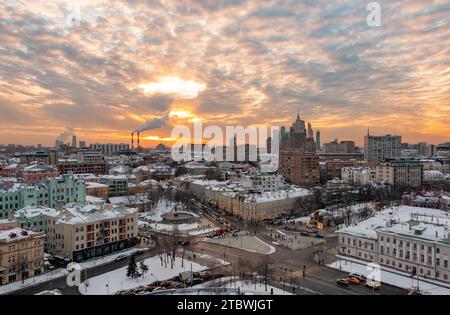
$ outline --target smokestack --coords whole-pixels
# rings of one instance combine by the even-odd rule
[[[134,132],[132,132],[131,135],[131,148],[134,149]]]
[[[137,148],[140,149],[140,133],[138,130],[137,135]]]

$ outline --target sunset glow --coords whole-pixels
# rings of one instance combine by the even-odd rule
[[[13,137],[17,144],[53,144],[58,135],[68,126],[73,128],[80,138],[88,142],[129,142],[129,133],[152,119],[167,116],[168,124],[156,133],[163,139],[169,137],[173,126],[192,122],[200,118],[207,124],[222,126],[256,124],[289,126],[299,112],[321,131],[323,141],[353,140],[361,146],[368,127],[375,134],[401,134],[405,142],[414,143],[424,141],[435,144],[448,141],[450,136],[450,49],[448,45],[450,8],[447,0],[438,0],[427,3],[418,0],[382,2],[382,26],[374,28],[366,26],[367,2],[354,0],[282,1],[189,1],[168,0],[155,5],[147,1],[112,1],[100,0],[80,1],[80,21],[74,25],[67,23],[67,0],[49,1],[0,1],[0,10],[4,23],[0,23],[2,46],[0,50],[0,143],[9,143]],[[156,138],[148,145],[157,145],[160,138]]]
[[[198,93],[205,90],[205,85],[191,80],[184,80],[180,78],[176,77],[165,77],[156,82],[139,84],[141,85],[137,86],[142,89],[146,95],[160,94],[164,94],[171,95],[184,99],[192,99],[197,97]]]

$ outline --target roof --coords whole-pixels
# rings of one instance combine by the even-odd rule
[[[40,215],[45,215],[43,214],[51,215],[49,214],[55,215],[59,213],[60,212],[55,209],[40,206],[36,207],[26,207],[19,210],[14,213],[14,216],[17,218],[26,217],[24,218],[30,219],[36,217]]]
[[[86,182],[86,189],[103,188],[108,188],[108,185],[102,183],[90,182]]]
[[[64,208],[59,214],[49,214],[48,216],[56,219],[59,224],[74,224],[93,223],[102,221],[110,219],[119,219],[131,214],[137,213],[137,209],[122,206],[106,205],[89,204],[85,205],[73,204],[67,204]]]
[[[372,217],[355,225],[338,230],[337,232],[373,239],[377,239],[377,231],[396,234],[413,238],[419,238],[424,240],[441,242],[450,245],[449,237],[450,221],[450,213],[441,210],[435,209],[407,206],[403,206],[388,208],[378,213]]]
[[[12,229],[7,230],[3,231],[0,231],[0,242],[10,242],[23,240],[31,238],[31,237],[36,236],[41,234],[43,233],[38,233],[28,230],[21,228],[14,228]]]
[[[54,167],[50,165],[36,164],[33,164],[26,166],[21,170],[28,172],[53,172],[58,170]]]

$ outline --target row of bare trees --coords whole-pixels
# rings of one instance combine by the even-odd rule
[[[170,233],[162,233],[154,234],[152,237],[155,243],[155,248],[157,252],[158,257],[160,258],[161,266],[173,269],[175,265],[177,251],[180,249],[181,251],[181,266],[184,267],[184,263],[186,252],[191,240],[190,236],[179,233],[178,229],[174,228]]]

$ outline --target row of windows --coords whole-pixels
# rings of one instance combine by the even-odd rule
[[[403,264],[399,262],[397,267],[396,264],[395,260],[392,260],[392,264],[391,261],[388,259],[386,259],[385,263],[386,265],[390,265],[390,264],[394,267],[396,267],[400,269],[403,269]],[[419,268],[419,274],[429,276],[427,277],[431,277],[432,275],[430,270],[427,270],[426,275],[423,268]],[[413,271],[413,267],[410,266],[405,264],[405,269],[407,272],[411,272]],[[447,274],[443,274],[443,278],[444,280],[448,280],[448,276]],[[436,278],[440,278],[440,272],[438,271],[436,271]],[[384,259],[382,258],[380,258],[380,263],[384,263]]]

